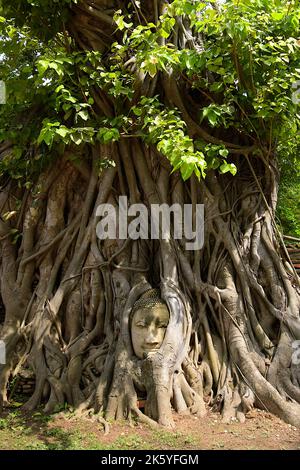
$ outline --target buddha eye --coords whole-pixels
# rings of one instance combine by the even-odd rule
[[[140,327],[141,328],[146,326],[144,322],[138,322],[134,324],[136,325],[134,326]]]

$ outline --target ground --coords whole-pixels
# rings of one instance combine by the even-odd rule
[[[134,424],[130,426],[124,423],[111,425],[109,434],[105,436],[101,426],[86,420],[73,420],[71,412],[61,412],[51,416],[46,415],[40,411],[25,415],[18,407],[18,403],[14,403],[15,407],[2,414],[0,418],[0,450],[74,450],[81,449],[104,450],[133,450],[137,449],[156,450],[219,450],[235,449],[256,450],[295,450],[300,449],[300,435],[299,430],[264,411],[254,410],[248,413],[245,424],[234,422],[227,424],[223,424],[219,414],[210,412],[205,418],[175,416],[176,431],[168,431],[162,428],[151,430],[146,425]]]

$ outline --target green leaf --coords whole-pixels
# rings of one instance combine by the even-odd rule
[[[227,149],[220,149],[219,152],[220,155],[225,158],[228,156],[229,152]]]
[[[89,114],[87,110],[83,110],[79,112],[78,111],[77,116],[81,118],[85,121],[87,121],[89,118]]]
[[[229,172],[233,175],[235,175],[237,173],[237,169],[235,165],[232,163],[227,163],[225,160],[221,166],[220,165],[219,171],[223,174]]]
[[[40,75],[44,75],[45,71],[48,69],[49,65],[49,60],[41,59],[37,62],[37,65],[38,71]]]
[[[141,116],[143,112],[142,108],[140,108],[135,106],[131,108],[133,112],[136,116]]]
[[[209,111],[207,114],[207,118],[210,124],[214,127],[216,124],[218,120],[218,117],[214,111]]]
[[[273,12],[272,11],[271,16],[275,21],[279,21],[282,20],[285,15],[285,12]]]
[[[194,171],[194,165],[190,165],[183,163],[180,168],[180,170],[183,180],[185,181],[190,178]]]
[[[76,145],[80,145],[81,144],[83,140],[82,135],[80,132],[76,132],[76,131],[70,134],[71,141],[72,140]]]
[[[104,143],[107,143],[111,141],[115,141],[119,140],[120,136],[119,130],[115,128],[110,128],[112,129],[106,128],[102,128],[98,131],[97,136],[97,138]]]
[[[63,126],[62,126],[56,130],[56,134],[57,134],[64,138],[68,133],[69,135],[70,130],[67,128]]]
[[[42,128],[42,129],[39,136],[38,135],[37,143],[40,144],[43,142],[44,142],[50,147],[51,147],[54,139],[54,135],[56,131],[56,129],[53,129],[53,123],[48,123],[47,126],[49,127],[46,127]]]
[[[148,62],[146,68],[146,70],[152,78],[156,75],[157,71],[157,64],[150,62]]]

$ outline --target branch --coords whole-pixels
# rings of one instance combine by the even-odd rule
[[[218,145],[223,145],[227,147],[230,153],[237,154],[242,154],[246,155],[252,152],[256,149],[256,146],[242,147],[238,145],[219,139],[211,135],[192,119],[185,106],[182,99],[175,79],[171,76],[167,77],[165,75],[163,79],[165,86],[165,90],[168,100],[172,103],[179,109],[182,114],[185,121],[189,129],[191,134],[199,136],[207,142]]]

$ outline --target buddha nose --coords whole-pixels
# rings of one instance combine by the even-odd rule
[[[150,328],[147,335],[146,340],[146,342],[147,344],[156,345],[158,344],[157,335],[156,329],[154,328]]]

